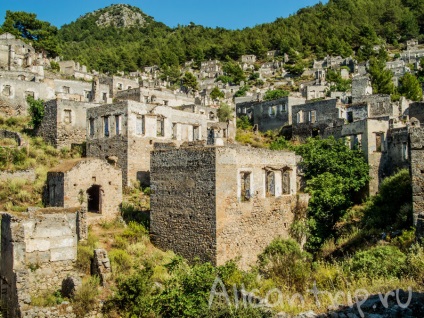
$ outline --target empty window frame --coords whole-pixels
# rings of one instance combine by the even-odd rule
[[[384,151],[384,133],[379,132],[381,133],[376,133],[376,152],[380,152]]]
[[[297,114],[297,123],[303,123],[304,119],[303,111],[299,111]]]
[[[95,122],[93,118],[90,118],[89,121],[89,131],[90,137],[93,137],[95,132]]]
[[[122,121],[121,123],[122,116],[120,115],[115,115],[115,133],[116,135],[120,135],[122,131]]]
[[[250,201],[251,197],[251,184],[250,180],[251,176],[251,172],[240,172],[240,200],[243,202]]]
[[[291,190],[290,192],[291,186],[290,188],[291,178],[290,179],[291,170],[289,169],[284,169],[282,172],[282,194],[284,195],[291,194]]]
[[[405,141],[402,145],[402,156],[403,160],[407,160],[409,159],[408,150],[409,152],[408,148],[408,145]]]
[[[11,96],[11,87],[10,85],[6,85],[3,87],[2,94],[5,96]]]
[[[314,110],[310,112],[310,121],[311,123],[315,123],[316,121],[316,111]]]
[[[265,193],[266,197],[276,196],[275,195],[275,172],[273,171],[266,170],[265,173]]]
[[[162,117],[158,117],[157,120],[157,125],[156,129],[157,127],[156,136],[159,137],[164,137],[164,118]]]
[[[65,109],[64,112],[64,123],[67,124],[73,123],[72,122],[72,111],[68,109]]]
[[[172,123],[172,139],[176,140],[177,138],[177,123]]]
[[[103,116],[103,126],[104,136],[107,137],[109,136],[109,116],[105,116],[104,118]]]
[[[66,86],[63,86],[62,88],[62,92],[65,94],[70,94],[70,87]]]
[[[200,126],[193,126],[193,141],[200,140]]]
[[[139,135],[144,135],[145,133],[145,116],[137,116],[136,119],[136,134]]]

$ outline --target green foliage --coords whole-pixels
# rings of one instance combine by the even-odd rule
[[[392,278],[399,278],[404,273],[405,269],[406,255],[401,252],[397,247],[391,246],[377,246],[368,250],[359,252],[354,255],[347,265],[351,273],[357,278],[366,277],[371,279],[376,278],[383,278],[387,279]]]
[[[144,268],[130,276],[119,279],[117,283],[117,292],[112,299],[105,304],[106,310],[111,310],[116,307],[126,315],[123,317],[151,317],[154,311],[152,294],[153,288],[153,283],[152,279],[153,273],[153,269],[149,264],[145,264]]]
[[[77,317],[82,317],[88,312],[94,309],[95,305],[96,305],[96,301],[95,301],[99,294],[99,284],[100,282],[98,276],[92,276],[83,281],[82,286],[76,290],[75,294],[72,300],[73,311]]]
[[[27,96],[27,101],[29,105],[29,111],[31,118],[31,123],[35,129],[40,127],[41,124],[44,117],[44,101],[40,99],[35,100],[32,96]]]
[[[279,137],[271,142],[270,147],[271,150],[290,150],[293,148],[291,143],[282,136]]]
[[[238,118],[237,117],[236,124],[237,128],[239,128],[245,130],[251,130],[253,129],[253,125],[251,120],[250,120],[248,116],[244,115]]]
[[[330,91],[338,91],[345,92],[351,89],[351,80],[345,80],[341,77],[340,73],[330,69],[327,71],[326,80],[331,83],[333,84],[330,86]]]
[[[265,276],[276,280],[297,291],[302,290],[311,273],[311,256],[307,253],[301,250],[297,242],[292,239],[284,240],[279,238],[272,241],[258,257],[259,269]]]
[[[187,89],[198,90],[198,83],[196,77],[190,72],[186,72],[183,77],[182,79],[182,83]]]
[[[233,61],[230,60],[223,65],[223,68],[224,74],[230,78],[230,83],[232,83],[236,85],[239,85],[241,81],[246,81],[246,78],[242,69],[237,62]]]
[[[247,85],[243,86],[234,94],[234,97],[239,97],[246,96],[246,94],[249,90],[251,88]]]
[[[392,80],[393,74],[391,70],[385,69],[385,64],[386,60],[382,59],[379,60],[374,57],[370,59],[370,65],[368,71],[370,75],[373,91],[374,94],[395,94],[395,88],[394,84]]]
[[[415,101],[421,101],[423,96],[421,84],[420,83],[416,77],[410,73],[407,73],[399,79],[399,87],[398,89],[400,94],[408,99]]]
[[[296,153],[302,156],[301,168],[303,169],[307,185],[306,191],[311,194],[311,198],[309,208],[310,227],[311,235],[308,241],[308,248],[313,250],[320,246],[333,232],[335,224],[341,219],[353,202],[354,195],[364,187],[369,179],[369,169],[360,150],[350,150],[345,144],[343,140],[337,140],[332,137],[327,139],[309,138],[306,143],[296,147]]]
[[[371,198],[366,207],[365,213],[364,224],[368,227],[375,227],[383,229],[398,229],[407,228],[409,224],[412,224],[412,209],[411,204],[412,196],[411,181],[409,171],[404,168],[394,175],[384,179],[380,186],[379,193],[375,196]]]
[[[220,122],[227,122],[232,120],[234,116],[234,111],[232,107],[225,103],[221,103],[221,104],[218,110],[217,111],[217,115],[219,119]]]
[[[214,100],[219,100],[220,98],[224,98],[225,96],[223,92],[219,90],[219,89],[216,85],[210,93],[210,97]]]
[[[90,232],[86,241],[81,241],[78,243],[77,250],[77,258],[76,265],[78,269],[82,272],[86,274],[89,274],[91,269],[91,262],[94,256],[94,250],[97,246],[97,239]]]
[[[127,272],[131,269],[132,265],[132,261],[131,257],[125,250],[119,249],[113,249],[109,252],[109,256],[113,270],[118,273],[123,273]]]
[[[289,92],[281,89],[275,89],[273,90],[268,90],[264,95],[263,100],[272,100],[288,96],[289,94]]]
[[[408,275],[420,283],[424,283],[424,248],[421,244],[416,243],[412,245],[407,254],[406,262],[407,270]]]
[[[2,26],[3,32],[9,32],[17,37],[32,43],[33,47],[37,50],[46,52],[48,55],[53,57],[59,55],[60,51],[58,37],[57,38],[58,31],[56,27],[51,25],[49,22],[38,20],[36,14],[23,12],[22,11],[14,12],[7,10],[5,20]]]
[[[60,67],[58,63],[54,61],[51,61],[50,64],[51,69],[54,71],[58,72],[60,71]]]

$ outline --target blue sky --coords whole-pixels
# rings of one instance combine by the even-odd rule
[[[127,0],[123,2],[119,0],[115,1],[101,0],[30,0],[0,0],[0,24],[3,23],[6,10],[31,12],[37,14],[38,19],[48,21],[58,27],[71,22],[84,14],[109,5],[119,3],[125,3],[138,7],[147,14],[154,17],[156,21],[162,22],[171,27],[179,25],[186,25],[191,22],[211,27],[222,27],[232,29],[251,27],[262,23],[274,21],[277,17],[286,17],[294,13],[300,8],[317,4],[319,0],[211,0],[207,1],[203,0]],[[326,4],[327,0],[320,1]]]

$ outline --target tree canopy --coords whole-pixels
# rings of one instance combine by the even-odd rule
[[[58,29],[50,24],[49,22],[38,20],[36,14],[23,12],[22,11],[14,12],[8,10],[6,13],[5,20],[2,26],[2,31],[8,32],[14,35],[18,38],[21,38],[26,41],[31,42],[34,48],[39,51],[43,51],[47,53],[47,55],[52,57],[56,56],[60,53],[58,37]]]

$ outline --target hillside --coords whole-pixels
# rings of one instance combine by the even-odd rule
[[[268,50],[278,49],[283,53],[301,52],[304,57],[321,57],[328,54],[347,56],[357,52],[360,60],[368,59],[371,45],[385,42],[396,47],[400,42],[413,37],[421,38],[424,31],[424,5],[423,1],[405,0],[331,0],[327,3],[301,9],[295,14],[287,18],[280,18],[273,22],[239,30],[232,31],[221,28],[210,28],[193,24],[171,28],[145,15],[140,9],[130,6],[114,5],[84,16],[60,29],[58,33],[64,58],[77,60],[96,70],[113,72],[117,70],[132,71],[148,65],[180,65],[189,60],[199,61],[216,58],[222,60],[228,57],[235,60],[244,54],[255,54],[261,59]]]

